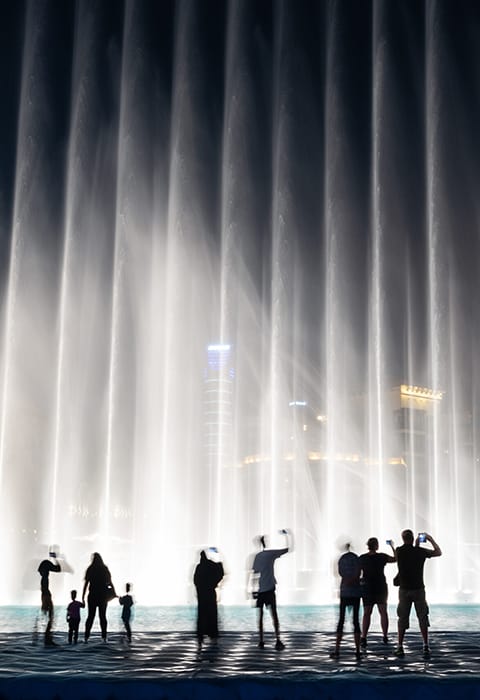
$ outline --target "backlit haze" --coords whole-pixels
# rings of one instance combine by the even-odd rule
[[[0,603],[30,603],[39,600],[38,562],[55,542],[75,572],[56,577],[54,598],[66,601],[69,589],[80,586],[92,551],[100,551],[119,590],[132,580],[138,602],[157,605],[193,602],[191,575],[201,547],[217,546],[228,574],[222,592],[223,603],[245,602],[245,568],[255,535],[269,533],[272,546],[284,546],[279,528],[292,528],[296,550],[276,564],[280,603],[327,603],[335,597],[334,562],[346,540],[360,554],[369,536],[399,541],[402,528],[431,532],[445,554],[427,566],[431,601],[475,600],[480,574],[478,402],[480,389],[479,262],[480,101],[479,8],[468,2],[241,2],[26,2],[6,10],[2,43],[0,125],[0,552],[4,568]]]

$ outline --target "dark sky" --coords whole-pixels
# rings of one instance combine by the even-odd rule
[[[266,150],[258,164],[259,182],[271,160],[271,135],[275,106],[275,80],[291,71],[294,77],[288,87],[292,92],[292,139],[299,156],[292,160],[292,178],[299,183],[306,201],[302,208],[306,217],[312,209],[322,171],[323,161],[322,144],[312,144],[310,131],[325,129],[326,71],[331,71],[345,106],[343,117],[357,179],[361,179],[371,157],[372,91],[372,48],[377,25],[388,48],[388,90],[392,98],[391,130],[397,132],[400,153],[408,148],[417,159],[424,157],[421,150],[425,127],[425,30],[429,8],[435,8],[435,41],[438,48],[445,135],[444,157],[451,165],[447,186],[450,192],[459,186],[455,168],[463,166],[462,158],[478,151],[478,128],[479,105],[478,74],[480,8],[473,0],[443,0],[427,3],[410,0],[378,2],[341,0],[336,3],[302,0],[295,2],[228,2],[217,0],[185,3],[143,0],[138,3],[46,0],[39,3],[47,30],[36,79],[43,80],[51,129],[49,145],[60,178],[69,128],[73,60],[81,38],[78,34],[78,15],[88,7],[95,11],[98,54],[95,59],[99,87],[98,122],[116,122],[119,83],[112,80],[116,70],[111,65],[121,61],[125,18],[132,9],[141,17],[142,33],[141,48],[151,67],[152,85],[159,86],[166,100],[171,95],[174,78],[174,54],[182,8],[186,8],[197,43],[191,48],[198,53],[198,80],[205,123],[218,150],[224,115],[228,21],[238,7],[242,8],[241,40],[257,112],[257,125]],[[0,81],[2,96],[0,110],[1,207],[9,209],[12,199],[23,51],[33,27],[26,28],[28,2],[1,2]],[[402,153],[413,180],[410,188],[418,190],[419,167]],[[328,63],[329,42],[335,37],[333,68]],[[461,136],[461,145],[450,139],[453,131]],[[212,146],[211,158],[218,157]],[[473,194],[462,191],[462,198]]]
[[[110,2],[46,0],[38,3],[2,2],[0,29],[0,228],[4,272],[8,254],[13,208],[21,103],[32,99],[41,147],[42,177],[49,194],[44,200],[52,223],[49,234],[53,257],[61,249],[68,147],[75,98],[74,65],[86,43],[83,20],[91,13],[94,27],[88,49],[93,68],[90,78],[89,127],[101,138],[118,129],[126,50],[143,62],[142,83],[138,90],[138,115],[149,137],[139,146],[145,166],[166,183],[160,196],[168,197],[168,158],[176,125],[175,98],[186,81],[192,119],[184,133],[191,189],[214,246],[220,241],[225,130],[232,103],[231,85],[240,91],[236,104],[244,122],[233,122],[231,143],[237,140],[238,188],[231,209],[254,233],[243,245],[242,254],[261,296],[268,296],[275,242],[272,232],[281,219],[289,229],[288,255],[297,262],[287,285],[300,289],[293,279],[302,278],[299,300],[314,338],[318,334],[318,301],[324,293],[326,271],[338,265],[343,270],[335,292],[355,301],[347,305],[345,324],[352,327],[361,347],[366,347],[375,219],[381,224],[384,255],[382,287],[387,338],[395,337],[391,374],[405,375],[406,298],[414,299],[416,333],[414,355],[420,359],[427,340],[429,294],[426,281],[429,250],[428,223],[437,221],[440,266],[455,283],[456,302],[465,312],[464,325],[478,316],[478,184],[480,173],[480,4],[472,0],[378,0],[341,0],[331,3],[305,0],[228,2],[213,0],[185,2]],[[22,79],[22,63],[35,45],[34,70]],[[334,246],[326,223],[329,210],[335,223]],[[462,345],[470,362],[475,337]],[[114,175],[115,162],[103,166]],[[381,195],[375,206],[375,182]],[[112,189],[112,198],[116,180],[106,177]],[[434,208],[428,206],[433,186]]]

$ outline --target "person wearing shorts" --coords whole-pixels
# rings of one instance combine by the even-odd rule
[[[429,611],[426,596],[423,575],[425,559],[441,556],[442,552],[439,546],[428,533],[423,533],[423,540],[432,544],[432,549],[420,547],[420,540],[418,536],[414,544],[414,533],[408,529],[402,532],[402,539],[404,544],[396,549],[396,557],[398,565],[399,600],[397,609],[398,623],[398,646],[396,652],[397,656],[404,657],[403,643],[405,632],[409,627],[409,620],[412,604],[414,605],[424,645],[423,652],[425,658],[429,658],[430,652],[428,641]]]
[[[280,636],[280,629],[276,601],[276,580],[274,574],[274,564],[276,559],[292,550],[292,539],[287,530],[281,532],[285,535],[287,542],[287,547],[280,549],[266,549],[266,541],[265,536],[260,536],[259,541],[263,550],[257,553],[253,561],[252,570],[253,576],[257,582],[257,589],[254,594],[258,611],[259,640],[258,647],[264,649],[263,610],[267,606],[270,610],[276,638],[276,649],[281,650],[285,648]]]
[[[377,537],[371,537],[367,542],[368,553],[361,555],[359,561],[362,572],[361,584],[363,604],[362,634],[360,644],[363,649],[367,647],[367,636],[370,624],[373,607],[377,605],[380,617],[384,644],[388,643],[388,627],[389,623],[387,609],[388,589],[384,571],[385,564],[396,562],[393,542],[389,540],[393,555],[378,552],[379,544]]]

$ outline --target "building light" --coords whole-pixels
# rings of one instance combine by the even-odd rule
[[[400,395],[405,396],[419,398],[435,401],[439,401],[442,400],[444,392],[443,391],[435,390],[424,387],[402,384],[400,387]]]
[[[292,401],[288,403],[290,407],[299,406],[303,407],[307,406],[307,402],[305,401]]]
[[[382,463],[377,459],[365,457],[361,457],[358,453],[339,453],[331,454],[315,451],[308,451],[307,456],[308,462],[324,462],[343,463],[347,462],[356,463],[362,463],[368,466],[391,465],[395,465],[408,466],[402,457],[392,457]],[[243,461],[243,465],[264,463],[270,461],[270,457],[267,455],[256,454],[245,457]],[[296,457],[295,452],[285,452],[282,458],[286,461],[294,461]]]
[[[388,464],[392,465],[396,465],[407,466],[403,458],[401,457],[393,457],[395,458],[391,458],[388,460]]]
[[[225,352],[231,349],[231,345],[227,344],[210,344],[212,345],[208,345],[208,351],[217,352]]]
[[[247,465],[251,464],[255,464],[270,461],[270,457],[265,455],[261,455],[257,454],[258,455],[250,455],[246,457],[243,461],[243,464]]]

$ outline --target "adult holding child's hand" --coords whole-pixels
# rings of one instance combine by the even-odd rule
[[[88,589],[88,596],[87,600],[88,610],[88,614],[85,627],[85,642],[88,641],[95,616],[98,607],[102,638],[106,643],[107,635],[107,622],[106,613],[108,602],[117,596],[111,578],[110,572],[99,553],[96,552],[92,554],[92,561],[85,574],[85,581],[82,596],[82,601],[85,602],[85,596]]]

